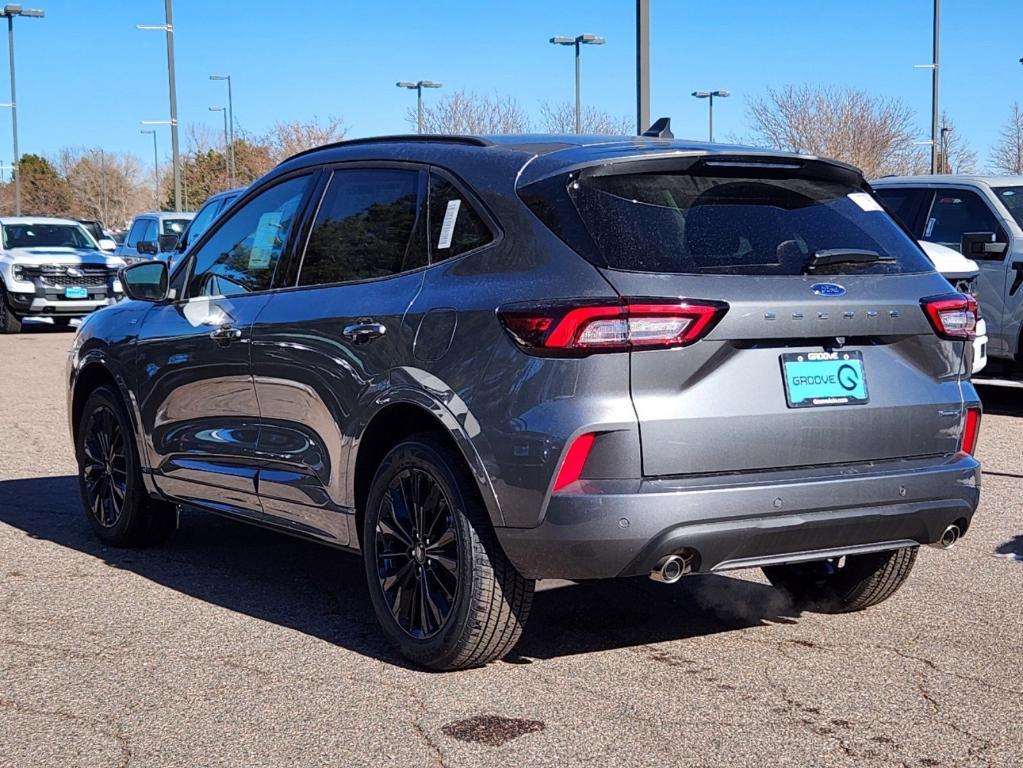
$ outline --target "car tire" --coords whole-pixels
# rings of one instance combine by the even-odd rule
[[[21,319],[14,315],[8,304],[6,291],[1,283],[0,285],[0,334],[15,334],[20,333],[22,326]]]
[[[177,511],[174,504],[149,497],[144,485],[132,426],[119,393],[111,386],[104,385],[95,389],[86,400],[79,421],[76,442],[80,489],[84,510],[97,537],[105,544],[121,547],[137,547],[153,545],[164,541],[177,527]]]
[[[72,318],[68,317],[53,317],[53,323],[54,327],[62,329],[67,329],[71,328]]]
[[[772,585],[790,595],[797,605],[826,613],[841,613],[859,611],[882,602],[892,596],[907,579],[917,558],[917,546],[883,552],[848,556],[840,559],[763,567],[763,571]]]
[[[410,437],[393,448],[379,465],[369,493],[363,524],[363,554],[371,601],[384,634],[406,659],[433,670],[453,670],[480,666],[505,656],[519,639],[530,610],[535,582],[521,576],[507,559],[499,545],[472,477],[458,452],[428,433]]]

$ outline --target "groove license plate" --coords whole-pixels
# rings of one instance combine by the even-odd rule
[[[88,290],[84,287],[65,287],[65,297],[69,299],[88,299]]]
[[[788,353],[780,356],[788,406],[792,408],[862,404],[869,401],[862,354],[857,351],[839,351],[833,352]]]

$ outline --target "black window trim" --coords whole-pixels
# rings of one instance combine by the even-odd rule
[[[434,262],[434,247],[432,241],[428,243],[428,250],[429,266],[433,266],[453,262],[499,244],[503,239],[504,233],[497,220],[486,206],[482,202],[457,175],[445,168],[430,164],[429,169],[431,175],[435,173],[453,186],[473,209],[490,231],[491,239],[487,242],[470,250],[448,258]],[[432,213],[430,209],[429,186],[428,180],[427,209],[427,224],[429,229]]]
[[[942,244],[925,237],[927,223],[930,219],[938,195],[942,190],[958,192],[968,192],[977,197],[990,213],[995,222],[995,242],[1010,244],[1011,240],[1001,223],[999,215],[979,189],[961,185],[942,185],[931,188],[932,192],[931,204],[923,218],[920,238],[938,245]],[[1007,246],[1001,254],[992,254],[991,257],[974,255],[965,256],[975,261],[1004,262],[1008,256],[1010,250]]]
[[[231,207],[238,206],[238,210],[252,199],[275,186],[298,177],[306,176],[310,177],[310,182],[299,205],[298,222],[302,225],[311,201],[311,197],[322,181],[323,169],[319,167],[303,167],[294,171],[267,179],[265,183],[252,186],[234,200]],[[184,304],[191,300],[187,295],[186,288],[192,283],[193,271],[197,253],[215,233],[234,216],[217,216],[210,226],[195,243],[188,248],[188,256],[181,261],[169,281],[175,292],[175,296],[171,301],[176,304]],[[241,296],[253,296],[272,293],[282,288],[278,284],[278,278],[281,273],[281,264],[290,259],[296,243],[300,226],[293,228],[278,260],[268,288],[243,294]],[[230,298],[239,298],[238,294]]]

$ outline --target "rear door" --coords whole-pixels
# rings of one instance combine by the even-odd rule
[[[322,536],[342,545],[350,543],[353,507],[348,472],[351,447],[361,430],[373,399],[387,389],[392,371],[412,364],[412,333],[404,324],[405,315],[421,285],[427,260],[425,210],[426,172],[416,167],[400,164],[336,168],[331,174],[304,247],[288,270],[294,287],[275,293],[253,329],[253,369],[261,416],[259,451],[265,463],[259,475],[259,493],[265,511],[286,520],[295,529]]]
[[[950,290],[920,250],[864,190],[860,177],[848,169],[817,162],[792,161],[769,164],[737,158],[691,162],[680,168],[662,163],[646,173],[641,162],[620,173],[611,165],[569,181],[568,192],[593,243],[581,248],[623,297],[724,301],[729,308],[705,337],[690,347],[631,351],[631,391],[640,426],[643,475],[673,475],[748,471],[860,462],[956,452],[961,405],[959,379],[963,369],[964,342],[944,342],[935,335],[921,306],[921,298]],[[826,256],[878,260],[813,266],[815,256]]]
[[[994,233],[996,242],[1009,243],[1008,235],[995,214],[981,195],[971,189],[943,187],[935,190],[935,195],[925,221],[922,239],[961,251],[962,236],[966,233]],[[978,300],[988,327],[991,352],[1004,355],[1009,350],[1003,332],[1003,320],[1007,311],[1006,300],[1007,273],[1011,272],[1008,266],[1008,247],[1000,253],[974,254],[970,256],[977,264],[980,272],[977,283]]]

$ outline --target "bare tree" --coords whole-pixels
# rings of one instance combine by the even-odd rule
[[[524,133],[529,131],[529,121],[525,112],[514,98],[497,95],[492,96],[482,96],[473,91],[458,90],[447,95],[434,104],[423,106],[423,129],[425,133],[464,134],[487,134]],[[410,107],[405,118],[412,127],[417,126],[417,110]]]
[[[274,161],[279,162],[301,151],[343,140],[348,130],[342,117],[332,116],[321,122],[319,118],[314,116],[312,120],[304,122],[297,120],[275,123],[266,135],[256,142],[267,146]]]
[[[1016,175],[1023,174],[1023,113],[1018,102],[1013,104],[1012,112],[1000,132],[1000,137],[993,150],[991,162],[995,169],[1002,173]]]
[[[591,134],[629,135],[634,134],[632,118],[626,117],[616,117],[610,113],[593,107],[586,107],[581,114],[582,133]],[[547,132],[558,134],[575,133],[575,106],[569,102],[543,102],[540,107],[541,118]]]
[[[833,158],[855,165],[870,179],[889,174],[920,173],[926,166],[923,148],[914,145],[915,132],[909,108],[898,99],[883,99],[855,89],[802,86],[788,86],[781,89],[769,89],[765,97],[751,100],[748,111],[757,143]]]
[[[941,116],[939,136],[940,140],[938,160],[938,169],[940,173],[949,173],[953,174],[966,173],[975,173],[977,164],[977,155],[969,146],[966,140],[957,132],[954,124],[948,114],[943,112]]]
[[[136,156],[128,153],[112,153],[97,149],[65,148],[58,153],[55,166],[66,181],[71,193],[70,214],[78,217],[97,219],[107,226],[124,226],[136,211],[153,206],[153,186]]]

